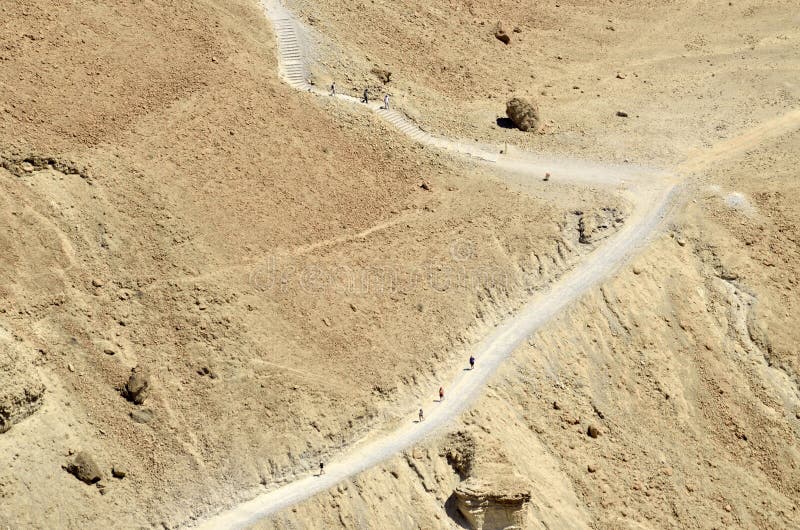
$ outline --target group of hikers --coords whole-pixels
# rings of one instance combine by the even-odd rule
[[[362,95],[361,102],[365,104],[369,104],[369,89],[365,88]],[[384,110],[390,110],[390,94],[385,94],[383,99],[384,105]],[[334,97],[337,95],[336,84],[334,80],[330,86],[330,95]]]
[[[470,370],[473,370],[475,365],[476,360],[473,354],[469,359]],[[440,386],[439,391],[439,402],[442,402],[444,399],[444,390],[443,386]],[[319,476],[324,475],[324,462],[319,462]],[[424,413],[422,408],[420,408],[418,413],[419,421],[421,423],[424,419]]]

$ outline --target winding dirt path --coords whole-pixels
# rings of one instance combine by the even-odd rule
[[[399,131],[418,143],[477,159],[481,163],[490,163],[507,173],[540,180],[545,171],[557,172],[559,180],[616,189],[634,204],[634,210],[624,227],[585,259],[580,265],[534,297],[515,315],[504,322],[472,350],[478,361],[474,370],[466,371],[460,369],[446,386],[448,398],[429,409],[423,422],[416,422],[416,411],[408,411],[408,419],[402,426],[371,441],[358,444],[326,465],[326,475],[309,475],[222,512],[200,524],[200,528],[241,528],[313,496],[407,449],[455,419],[476,400],[500,365],[519,345],[586,292],[608,278],[633,254],[646,243],[665,217],[679,188],[680,180],[654,170],[632,166],[617,166],[524,153],[500,155],[499,148],[443,138],[424,131],[400,112],[383,110],[378,102],[367,106]],[[332,97],[329,93],[307,83],[308,69],[302,25],[276,0],[265,0],[266,12],[276,31],[280,74],[290,86],[323,97]],[[693,155],[680,167],[682,171],[697,170],[713,161],[779,133],[783,133],[800,126],[800,111],[794,112],[707,151]],[[345,95],[335,95],[338,99],[365,107],[358,99]]]

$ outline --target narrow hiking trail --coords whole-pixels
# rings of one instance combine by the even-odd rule
[[[465,371],[461,365],[452,369],[450,382],[444,383],[447,399],[425,410],[425,421],[416,422],[416,408],[407,410],[407,421],[393,431],[379,434],[368,441],[356,443],[343,454],[327,463],[325,475],[310,474],[220,513],[197,525],[201,528],[241,528],[313,496],[407,449],[455,419],[476,400],[501,364],[523,342],[585,293],[608,278],[654,234],[672,206],[680,186],[680,179],[662,172],[634,166],[617,166],[573,159],[550,157],[529,153],[500,154],[499,148],[439,137],[427,132],[396,110],[387,111],[378,103],[365,104],[355,97],[337,94],[339,100],[370,109],[401,133],[422,144],[476,159],[476,163],[488,163],[509,175],[540,179],[546,171],[557,172],[560,181],[604,187],[622,194],[635,207],[623,228],[585,258],[579,265],[533,297],[514,315],[493,329],[489,335],[471,349],[478,361],[473,371]],[[302,25],[275,0],[265,0],[266,13],[276,32],[280,74],[287,83],[296,89],[322,97],[334,97],[327,91],[307,83],[308,70]],[[760,127],[719,148],[696,154],[681,167],[682,171],[696,170],[729,154],[734,146],[751,145],[771,136],[775,129]],[[800,126],[800,113],[793,113],[779,120],[784,130]]]

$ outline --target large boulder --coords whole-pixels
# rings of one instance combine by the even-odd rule
[[[540,121],[538,107],[527,100],[522,98],[513,98],[507,102],[506,109],[506,113],[509,118],[519,130],[535,132],[538,129]]]
[[[122,391],[123,396],[130,401],[138,405],[143,404],[149,393],[151,386],[151,380],[148,372],[140,367],[136,367],[131,370],[129,379]]]
[[[99,482],[102,478],[102,473],[100,468],[91,456],[86,451],[81,451],[76,455],[74,459],[65,466],[66,470],[80,480],[88,484],[93,484]]]

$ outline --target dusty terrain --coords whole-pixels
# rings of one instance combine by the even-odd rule
[[[244,0],[177,5],[155,2],[54,2],[34,0],[0,6],[0,216],[0,419],[12,425],[0,432],[0,527],[179,527],[302,474],[375,431],[385,431],[497,322],[596,248],[614,228],[582,236],[580,228],[596,215],[625,218],[632,207],[609,190],[520,180],[413,144],[366,112],[292,91],[277,76],[274,37],[258,3]],[[258,525],[266,527],[433,528],[478,527],[794,527],[799,494],[796,271],[798,133],[748,140],[747,149],[716,153],[711,163],[691,165],[705,149],[798,106],[798,23],[790,2],[702,4],[566,2],[530,4],[375,2],[289,3],[317,30],[315,82],[336,78],[342,90],[382,84],[368,71],[376,65],[393,71],[389,89],[400,107],[431,131],[557,153],[659,166],[688,178],[689,185],[666,230],[629,265],[532,338],[494,378],[482,399],[446,432],[373,470]],[[543,134],[525,134],[496,125],[511,94],[538,99],[544,120]],[[102,471],[101,486],[84,484],[63,469],[80,450],[90,452]],[[132,367],[148,371],[151,392],[139,406],[121,396]],[[513,38],[507,47],[492,36],[498,20]]]

